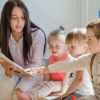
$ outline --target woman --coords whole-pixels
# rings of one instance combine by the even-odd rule
[[[40,67],[42,63],[43,53],[45,50],[46,43],[45,39],[46,40],[44,32],[38,27],[30,21],[29,17],[29,13],[28,10],[23,2],[19,0],[10,0],[6,2],[3,8],[1,16],[0,28],[1,40],[1,52],[10,59],[25,69],[30,68],[36,67]],[[7,63],[3,63],[1,67],[0,78],[0,100],[12,100],[12,95],[14,87],[17,88],[21,88],[25,91],[26,91],[35,86],[38,82],[42,80],[42,77],[35,77],[28,80],[26,78],[22,77],[19,76],[19,73],[14,72],[14,69],[11,69],[9,64]],[[13,100],[16,100],[16,97],[13,93]]]

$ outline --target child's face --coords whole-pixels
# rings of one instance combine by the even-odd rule
[[[48,43],[49,45],[49,49],[53,56],[57,57],[63,54],[65,51],[66,46],[65,43],[55,37],[51,37],[53,38],[50,38]]]
[[[89,49],[92,54],[99,53],[100,53],[100,38],[99,40],[96,38],[94,33],[92,29],[88,28],[86,34],[88,41],[88,45]]]
[[[11,26],[12,33],[18,33],[22,32],[25,24],[25,17],[24,19],[25,16],[23,10],[19,7],[14,7],[12,11],[10,23],[10,28]]]
[[[70,56],[77,57],[81,55],[84,54],[88,47],[87,43],[82,42],[80,45],[77,41],[73,41],[71,44],[67,44],[69,53],[72,55]]]

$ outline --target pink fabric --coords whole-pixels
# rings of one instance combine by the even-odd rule
[[[26,65],[24,65],[23,56],[22,57],[23,51],[23,37],[17,42],[15,41],[12,35],[12,33],[10,38],[9,41],[9,47],[11,54],[12,57],[15,63],[16,63],[24,68],[33,67],[41,67],[42,65],[43,52],[45,40],[44,34],[41,30],[37,30],[37,31],[31,33],[32,35],[32,43],[31,52],[30,53],[31,57],[30,60],[34,63],[29,63],[28,60]],[[33,28],[32,30],[34,30]]]
[[[64,77],[65,73],[52,73],[50,74],[52,79],[52,80],[57,81],[62,81]],[[68,55],[68,52],[64,54],[60,60],[56,61],[55,60],[54,56],[52,55],[50,58],[50,64],[54,64],[54,63],[62,61],[67,59]]]

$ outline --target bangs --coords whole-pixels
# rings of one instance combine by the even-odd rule
[[[85,35],[84,35],[79,32],[73,32],[73,31],[69,33],[68,34],[66,37],[66,44],[68,45],[69,44],[73,44],[73,42],[76,42],[80,44],[83,42],[87,42],[85,41],[87,40]]]

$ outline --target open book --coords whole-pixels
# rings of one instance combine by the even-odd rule
[[[23,68],[12,61],[8,58],[2,53],[0,51],[0,59],[1,61],[5,61],[11,64],[12,66],[10,67],[15,67],[13,68],[17,71],[15,72],[22,72],[20,73],[24,76],[28,76],[33,77],[34,72],[33,74],[31,74],[25,71],[24,70]],[[32,70],[31,68],[32,72],[34,71]]]

